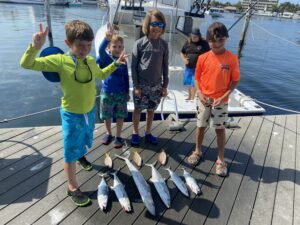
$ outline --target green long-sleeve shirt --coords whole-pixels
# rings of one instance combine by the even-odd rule
[[[70,55],[66,54],[61,55],[61,54],[46,56],[47,57],[35,58],[39,50],[34,48],[30,45],[21,58],[20,65],[25,68],[38,71],[55,72],[59,72],[61,87],[63,94],[61,105],[65,111],[80,114],[88,113],[94,107],[96,95],[96,87],[95,78],[103,80],[118,68],[113,63],[103,69],[100,69],[92,56],[87,56],[86,61],[76,58],[78,62],[76,72],[76,78],[80,81],[88,81],[92,75],[92,80],[87,83],[80,83],[75,80],[75,64]]]

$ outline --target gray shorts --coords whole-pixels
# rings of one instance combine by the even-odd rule
[[[213,127],[216,129],[224,129],[226,124],[226,122],[228,119],[228,103],[222,103],[218,106],[214,107],[210,106],[206,106],[202,103],[198,97],[196,99],[197,119],[197,127],[206,127],[208,126]]]
[[[163,85],[159,84],[154,86],[142,85],[140,86],[141,90],[141,97],[139,97],[135,96],[134,91],[133,89],[133,95],[134,105],[135,109],[142,110],[146,109],[151,111],[155,111],[160,103],[162,96],[162,86]]]

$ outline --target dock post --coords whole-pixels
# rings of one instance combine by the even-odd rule
[[[44,3],[44,7],[47,21],[47,25],[49,29],[48,36],[49,42],[49,46],[52,47],[53,47],[54,44],[53,43],[52,29],[51,22],[50,9],[50,5],[49,1],[51,0],[45,0]]]

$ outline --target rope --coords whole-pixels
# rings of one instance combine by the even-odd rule
[[[296,46],[299,47],[299,44],[297,44],[289,40],[284,38],[272,33],[259,25],[252,21],[253,24],[259,28],[272,36],[287,42]]]
[[[261,104],[274,108],[289,112],[300,114],[300,111],[297,111],[288,109],[281,107],[276,106],[263,102],[256,99],[251,99],[254,101]]]
[[[25,118],[33,116],[47,112],[53,111],[59,109],[60,107],[61,106],[57,107],[56,107],[40,111],[24,115],[16,117],[9,119],[4,119],[0,121],[0,125],[2,123],[6,123],[12,121]],[[96,98],[97,98],[101,95],[97,95]]]

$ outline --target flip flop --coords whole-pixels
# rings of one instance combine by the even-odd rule
[[[189,164],[194,166],[197,165],[202,157],[202,153],[200,153],[200,154],[193,151],[191,155],[189,156],[187,160]]]

